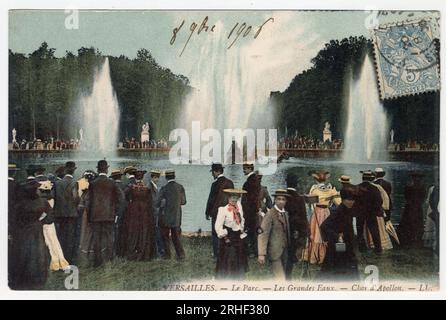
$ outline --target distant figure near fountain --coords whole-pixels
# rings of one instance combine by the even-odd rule
[[[16,138],[16,136],[17,132],[15,128],[13,128],[12,131],[12,142],[13,144],[17,143]]]
[[[117,147],[119,126],[119,106],[117,98],[111,82],[109,60],[106,58],[101,68],[96,71],[92,90],[90,95],[81,97],[80,102],[81,113],[83,129],[79,133],[83,142],[83,149],[94,152],[99,152],[103,155],[115,151]]]
[[[390,134],[390,143],[393,144],[394,144],[394,129],[391,129]]]
[[[330,129],[330,124],[327,120],[327,122],[325,122],[325,126],[323,132],[323,141],[324,143],[328,141],[328,142],[332,142],[332,133]]]
[[[370,57],[367,54],[361,68],[359,78],[351,77],[347,108],[348,110],[348,119],[345,137],[344,160],[347,162],[359,163],[374,160],[382,161],[387,159],[388,127],[388,122],[386,113],[379,98],[378,87],[374,66]]]

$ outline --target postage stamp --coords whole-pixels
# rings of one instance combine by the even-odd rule
[[[440,80],[438,58],[436,46],[436,40],[433,34],[433,21],[430,19],[422,19],[415,21],[382,25],[372,31],[373,40],[375,52],[375,59],[379,83],[381,99],[386,99],[438,90],[440,89]]]

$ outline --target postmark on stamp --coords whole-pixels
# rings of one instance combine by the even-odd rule
[[[415,21],[382,25],[372,30],[372,34],[381,99],[388,99],[427,92],[436,91],[440,89],[439,63],[435,39],[433,33],[433,22],[429,19],[422,19]]]

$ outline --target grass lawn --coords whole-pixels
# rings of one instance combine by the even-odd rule
[[[180,263],[175,259],[167,260],[158,259],[148,262],[133,262],[118,258],[97,269],[79,266],[79,290],[163,290],[165,286],[169,284],[194,280],[210,280],[214,277],[215,263],[211,255],[212,249],[210,237],[187,238],[183,236],[183,243],[186,253],[186,259]],[[378,256],[371,252],[358,255],[358,267],[361,279],[365,277],[364,269],[368,265],[375,265],[379,267],[380,280],[422,280],[438,283],[438,258],[428,249],[395,249],[383,253]],[[271,276],[269,266],[261,267],[254,258],[249,260],[249,271],[246,276],[247,280],[268,280]],[[308,272],[303,277],[303,263],[297,263],[293,272],[293,280],[313,280],[320,277],[319,266],[311,266]],[[65,290],[64,282],[67,275],[62,272],[51,272],[46,285],[45,290]]]

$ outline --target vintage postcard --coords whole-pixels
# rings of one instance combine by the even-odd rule
[[[104,7],[95,9],[8,8],[8,106],[3,129],[8,136],[8,175],[7,222],[7,283],[9,292],[135,291],[180,292],[262,292],[290,294],[296,298],[307,293],[371,292],[376,293],[434,293],[440,291],[440,92],[440,38],[441,8],[426,10],[289,9],[273,10],[185,10],[121,9]]]

